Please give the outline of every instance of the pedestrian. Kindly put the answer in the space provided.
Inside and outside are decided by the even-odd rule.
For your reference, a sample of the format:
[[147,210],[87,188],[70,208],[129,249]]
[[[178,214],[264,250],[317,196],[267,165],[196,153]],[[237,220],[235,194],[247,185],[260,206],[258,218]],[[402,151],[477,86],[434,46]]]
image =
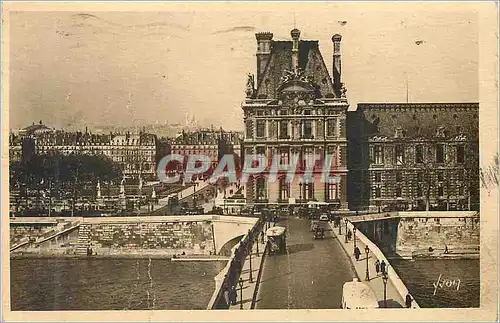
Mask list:
[[445,249],[444,253],[447,254],[449,253],[449,251],[447,246],[445,243]]
[[410,294],[407,294],[406,296],[405,303],[407,308],[411,308],[412,302],[413,300]]
[[232,305],[236,305],[237,299],[237,293],[235,285],[233,285],[231,286],[230,295],[230,300]]
[[359,262],[359,258],[361,254],[360,250],[357,246],[354,250],[354,254],[357,262],[358,260]]
[[386,268],[387,266],[384,260],[383,259],[380,265],[381,272],[383,275],[386,274]]
[[229,306],[231,301],[230,292],[229,288],[226,286],[224,289],[224,293],[223,293],[226,304]]
[[260,238],[261,241],[261,244],[264,244],[264,233],[262,230],[260,236],[261,240]]
[[348,240],[351,240],[352,236],[352,233],[350,229],[347,234]]
[[377,276],[379,275],[380,269],[380,261],[377,259],[375,263],[375,268]]

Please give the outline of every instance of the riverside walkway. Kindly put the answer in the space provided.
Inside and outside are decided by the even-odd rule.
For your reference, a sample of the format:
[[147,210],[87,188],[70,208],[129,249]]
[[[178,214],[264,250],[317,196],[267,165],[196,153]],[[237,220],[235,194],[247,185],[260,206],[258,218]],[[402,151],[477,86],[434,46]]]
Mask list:
[[[261,278],[259,274],[266,256],[268,255],[264,255],[266,244],[261,242],[260,235],[259,238],[253,245],[251,256],[252,260],[252,265],[250,270],[250,256],[247,256],[243,264],[241,276],[243,283],[243,287],[240,289],[239,283],[237,286],[237,300],[235,305],[231,305],[229,309],[234,310],[244,309],[246,310],[255,308],[256,295],[258,286]],[[250,280],[250,272],[252,273],[252,280]],[[257,248],[259,252],[257,254]]]
[[[354,267],[359,280],[368,284],[375,293],[376,298],[379,300],[379,305],[382,309],[384,306],[384,285],[381,274],[377,275],[374,264],[377,259],[371,250],[368,254],[369,281],[365,281],[366,275],[366,260],[365,245],[356,235],[356,245],[361,252],[361,256],[357,262],[354,255],[354,235],[346,244],[345,239],[345,225],[342,225],[340,236],[338,232],[339,228],[334,226],[333,224],[330,224],[333,234],[337,239],[338,242],[342,247],[352,263]],[[405,302],[391,280],[387,280],[387,308],[401,308],[406,307]]]

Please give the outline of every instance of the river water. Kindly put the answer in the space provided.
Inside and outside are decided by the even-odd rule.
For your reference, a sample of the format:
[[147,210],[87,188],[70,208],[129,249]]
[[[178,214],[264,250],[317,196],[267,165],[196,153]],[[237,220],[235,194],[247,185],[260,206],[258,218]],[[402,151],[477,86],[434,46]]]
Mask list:
[[146,309],[173,310],[205,309],[215,289],[214,277],[225,267],[225,262],[174,262],[162,259],[102,259],[27,258],[23,259],[11,259],[11,310],[25,310],[29,311],[44,310],[142,310]]
[[[225,267],[225,262],[173,262],[161,259],[112,259],[24,258],[26,259],[11,259],[11,310],[104,310],[185,309],[205,309],[215,288],[214,277]],[[480,273],[478,260],[421,260],[417,261],[399,260],[390,260],[392,264],[418,302],[422,307],[479,307]],[[292,286],[304,291],[308,290],[299,281],[306,281],[310,283],[315,280],[315,293],[321,293],[321,286],[327,286],[327,281],[321,283],[321,277],[313,279],[312,273],[321,274],[313,270],[308,270],[292,280]],[[324,308],[323,305],[310,303],[312,298],[298,292],[294,308],[315,307]],[[295,253],[296,261],[306,261],[312,254],[311,249]],[[446,280],[458,282],[459,278],[461,285],[447,286]],[[314,262],[321,263],[330,258],[321,257]],[[445,285],[435,289],[438,279]],[[265,290],[268,283],[263,283],[261,292]],[[325,246],[331,245],[326,241],[320,241]],[[332,271],[322,269],[325,275]],[[338,307],[330,304],[326,307],[335,308]],[[260,308],[267,307],[263,301]],[[337,279],[329,274],[328,279]],[[329,295],[334,292],[328,291]]]
[[455,308],[479,307],[480,303],[480,279],[479,260],[418,260],[414,261],[406,260],[392,260],[390,261],[413,296],[421,307],[444,308],[442,307]]

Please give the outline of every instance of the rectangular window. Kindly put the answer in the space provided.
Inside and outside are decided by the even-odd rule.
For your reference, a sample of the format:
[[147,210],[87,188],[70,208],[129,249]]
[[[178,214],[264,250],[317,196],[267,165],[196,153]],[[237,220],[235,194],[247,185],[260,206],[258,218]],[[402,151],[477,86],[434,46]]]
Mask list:
[[246,121],[246,137],[249,138],[253,138],[252,125],[251,121]]
[[312,138],[312,121],[310,120],[305,120],[303,124],[304,126],[303,138],[308,139]]
[[444,175],[442,171],[439,171],[437,175],[438,175],[437,178],[438,176],[438,181],[443,181],[444,179]]
[[461,183],[458,187],[458,196],[463,196],[464,194],[464,187]]
[[458,164],[462,164],[464,163],[465,155],[465,150],[463,145],[458,145],[456,148],[456,154],[457,162]]
[[396,197],[398,197],[398,198],[402,196],[402,187],[398,185],[397,187],[396,185]]
[[458,170],[458,180],[460,181],[464,181],[464,170]]
[[327,136],[336,136],[336,124],[337,120],[335,119],[330,119],[328,120],[327,121]]
[[439,163],[444,163],[444,145],[440,144],[437,144],[436,147],[436,162]]
[[402,145],[396,145],[395,147],[395,151],[396,165],[403,165],[404,161],[404,149]]
[[264,147],[257,147],[256,150],[256,154],[259,155],[265,155],[266,151],[266,148]]
[[417,182],[423,182],[423,174],[422,172],[418,172],[417,175]]
[[417,197],[422,197],[423,195],[423,188],[421,184],[420,184],[418,185],[417,186]]
[[309,183],[305,184],[305,196],[307,200],[315,199],[314,198],[314,184],[312,183]]
[[288,121],[280,121],[280,139],[288,139]]
[[376,186],[375,189],[375,198],[380,198],[381,196],[381,190],[380,186]]
[[314,157],[313,152],[313,148],[304,148],[303,153],[303,163],[304,169],[306,169],[308,164],[310,163],[314,164],[313,157]]
[[402,172],[396,172],[396,182],[400,183],[400,181],[401,183],[403,179]]
[[383,146],[379,145],[376,145],[374,148],[374,163],[377,164],[383,164],[384,160],[384,153]]
[[261,110],[258,110],[256,114],[258,115],[256,116],[263,116],[264,114],[265,113]]
[[416,161],[418,163],[423,163],[424,158],[423,157],[423,147],[422,145],[418,145],[415,147]]
[[337,199],[337,184],[326,184],[328,185],[327,187],[328,199],[333,200]]
[[375,175],[375,182],[381,182],[381,174],[380,172],[376,172]]
[[289,164],[289,149],[287,148],[280,148],[280,164],[286,165]]
[[256,122],[256,135],[258,138],[262,138],[265,137],[265,122],[261,120],[260,120]]
[[443,185],[444,184],[440,183],[438,185],[438,196],[441,197],[444,195],[444,190]]

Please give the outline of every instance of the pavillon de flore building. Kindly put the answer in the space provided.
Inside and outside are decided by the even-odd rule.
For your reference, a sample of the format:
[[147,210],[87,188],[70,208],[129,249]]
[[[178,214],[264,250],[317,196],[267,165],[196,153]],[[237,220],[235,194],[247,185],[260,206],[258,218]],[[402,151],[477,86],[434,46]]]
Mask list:
[[[346,114],[348,106],[345,88],[341,80],[341,35],[332,36],[333,48],[333,68],[331,77],[321,54],[318,41],[300,40],[300,30],[292,29],[291,34],[292,41],[275,41],[271,32],[256,33],[257,45],[257,76],[249,75],[246,92],[246,98],[242,106],[244,113],[245,135],[243,146],[245,154],[264,154],[269,162],[277,154],[281,164],[291,163],[292,154],[299,154],[299,169],[305,169],[310,155],[315,154],[324,157],[326,153],[333,155],[331,170],[340,180],[327,183],[321,181],[321,167],[315,168],[310,179],[302,182],[297,175],[292,182],[288,183],[283,175],[274,181],[269,181],[269,174],[256,175],[250,178],[246,186],[246,196],[249,204],[297,204],[312,201],[325,202],[340,209],[347,209],[347,159]],[[323,160],[315,162],[317,166],[322,166]]]
[[479,210],[479,103],[364,103],[357,106],[357,111],[348,111],[348,129],[349,151],[348,155],[349,181],[349,209],[354,210],[369,210],[373,211],[396,210]]

